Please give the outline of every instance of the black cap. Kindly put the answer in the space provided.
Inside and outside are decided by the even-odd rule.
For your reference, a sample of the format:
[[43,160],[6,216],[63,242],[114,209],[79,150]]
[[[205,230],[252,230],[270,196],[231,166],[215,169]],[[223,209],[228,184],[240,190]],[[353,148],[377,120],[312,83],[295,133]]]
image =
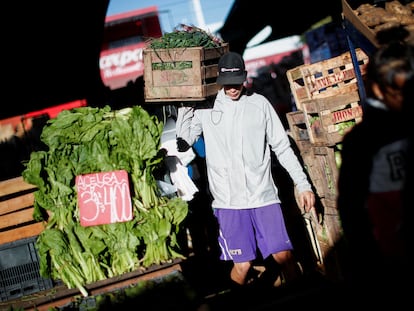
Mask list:
[[218,71],[217,84],[224,85],[238,85],[243,84],[246,79],[247,75],[247,71],[245,69],[245,64],[243,59],[241,55],[235,52],[228,52],[221,57],[218,63]]

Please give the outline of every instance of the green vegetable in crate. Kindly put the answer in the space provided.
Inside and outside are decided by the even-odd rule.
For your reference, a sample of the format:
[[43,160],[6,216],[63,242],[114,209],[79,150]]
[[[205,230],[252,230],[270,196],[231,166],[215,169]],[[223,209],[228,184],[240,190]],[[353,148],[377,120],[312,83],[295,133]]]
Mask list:
[[210,48],[217,47],[221,46],[223,42],[218,38],[207,32],[197,27],[193,26],[189,26],[184,24],[180,24],[179,27],[176,27],[173,32],[165,33],[162,37],[157,39],[153,39],[150,43],[150,48],[155,49],[169,49],[173,48],[196,47],[201,47]]
[[318,115],[310,115],[309,117],[309,121],[310,127],[314,127],[316,123],[317,126],[319,126],[320,118],[320,116]]
[[335,162],[338,169],[341,167],[342,161],[342,157],[341,152],[342,148],[342,144],[337,144],[335,147],[334,156],[335,154]]
[[344,135],[346,131],[347,131],[351,128],[356,124],[355,120],[351,120],[349,121],[343,122],[336,124],[336,128],[339,133],[339,134]]
[[[58,117],[49,121],[42,131],[41,138],[49,149],[33,152],[22,174],[25,181],[38,187],[34,203],[35,211],[33,217],[37,220],[47,219],[46,228],[40,235],[36,243],[40,258],[40,272],[42,276],[61,280],[70,288],[78,288],[84,296],[88,295],[84,285],[155,264],[164,263],[176,258],[182,258],[176,236],[188,210],[188,203],[177,197],[171,199],[161,196],[153,173],[163,162],[165,154],[160,151],[160,139],[164,125],[139,106],[113,111],[107,106],[103,108],[82,107],[61,112]],[[133,204],[133,217],[131,221],[84,227],[80,226],[75,181],[76,175],[126,169],[131,179],[131,200]]]

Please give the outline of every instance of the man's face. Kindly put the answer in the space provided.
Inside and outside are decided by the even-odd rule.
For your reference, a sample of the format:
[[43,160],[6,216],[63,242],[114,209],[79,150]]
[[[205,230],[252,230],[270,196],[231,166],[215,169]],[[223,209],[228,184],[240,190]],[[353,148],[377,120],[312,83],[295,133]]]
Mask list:
[[227,85],[223,86],[225,94],[233,100],[238,100],[242,92],[243,88],[243,84],[239,84],[241,85]]

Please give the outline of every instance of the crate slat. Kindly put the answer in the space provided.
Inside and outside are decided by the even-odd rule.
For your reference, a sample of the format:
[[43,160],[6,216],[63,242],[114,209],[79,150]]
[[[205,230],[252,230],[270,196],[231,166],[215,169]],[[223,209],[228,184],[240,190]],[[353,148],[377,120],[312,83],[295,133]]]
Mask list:
[[20,210],[29,207],[33,206],[34,200],[34,194],[32,193],[28,193],[20,196],[9,199],[4,201],[0,201],[0,217],[5,214]]
[[26,209],[3,215],[0,218],[0,229],[4,229],[9,227],[18,226],[29,222],[33,222],[33,212],[34,208],[30,208]]
[[20,177],[17,177],[2,181],[0,181],[0,197],[2,197],[14,193],[36,188],[36,186],[30,184],[24,181],[23,177],[19,176]]
[[35,236],[40,234],[44,229],[44,224],[42,223],[32,223],[34,224],[25,225],[25,226],[0,232],[0,245],[6,243],[12,242],[18,240]]

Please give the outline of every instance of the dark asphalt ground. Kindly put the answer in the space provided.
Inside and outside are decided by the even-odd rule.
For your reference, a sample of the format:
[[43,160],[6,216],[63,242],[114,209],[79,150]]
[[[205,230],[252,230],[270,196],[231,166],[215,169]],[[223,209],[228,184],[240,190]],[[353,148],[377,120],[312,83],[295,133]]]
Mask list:
[[180,265],[185,279],[196,292],[199,300],[199,305],[194,309],[198,311],[241,310],[251,311],[280,310],[281,307],[304,307],[321,310],[330,310],[345,306],[347,302],[345,298],[347,293],[344,288],[344,284],[327,280],[322,274],[316,272],[308,275],[304,275],[302,279],[296,283],[283,287],[274,287],[260,279],[245,288],[234,288],[230,283],[228,277],[232,264],[212,259],[201,260],[195,257],[190,257]]
[[[318,271],[304,273],[303,277],[295,283],[280,287],[272,287],[274,277],[269,283],[265,272],[255,281],[243,288],[232,285],[229,280],[229,275],[232,263],[220,261],[214,258],[199,258],[195,256],[191,256],[179,263],[180,268],[168,274],[153,278],[122,289],[100,295],[92,296],[77,300],[62,306],[56,307],[53,311],[110,311],[114,310],[187,311],[260,311],[281,310],[285,311],[296,310],[340,311],[344,310],[350,311],[354,308],[372,310],[378,309],[403,310],[412,310],[412,284],[392,284],[385,282],[358,284],[355,288],[348,286],[342,281],[328,279],[326,275]],[[4,309],[0,306],[0,311],[23,311],[20,309]],[[398,288],[398,294],[394,293]],[[399,293],[403,290],[404,294]]]
[[[225,310],[250,311],[290,310],[300,308],[304,310],[323,310],[336,311],[343,310],[350,311],[354,308],[372,310],[378,309],[401,310],[413,310],[413,288],[412,283],[406,282],[396,283],[390,282],[386,275],[394,271],[386,271],[375,281],[369,281],[365,284],[361,283],[351,285],[342,280],[332,280],[319,271],[305,273],[299,282],[282,287],[274,287],[260,279],[245,288],[235,288],[229,285],[229,275],[231,264],[212,259],[202,260],[190,257],[181,264],[182,272],[185,280],[197,294],[198,299],[195,307],[188,310],[201,311],[220,311]],[[404,280],[411,280],[407,276]]]

